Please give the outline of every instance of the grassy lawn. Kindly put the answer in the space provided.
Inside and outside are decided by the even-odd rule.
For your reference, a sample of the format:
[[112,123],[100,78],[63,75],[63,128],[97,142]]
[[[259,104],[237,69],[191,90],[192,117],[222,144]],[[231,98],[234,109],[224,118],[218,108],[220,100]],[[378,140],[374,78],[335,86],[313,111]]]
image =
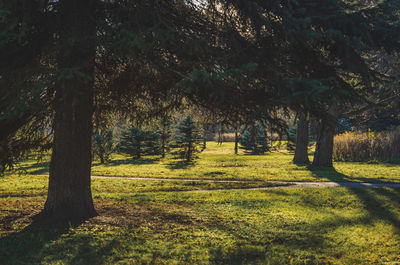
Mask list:
[[[228,189],[272,186],[277,184],[255,182],[237,183],[221,183],[148,180],[92,179],[92,189],[96,207],[100,215],[76,226],[43,228],[32,224],[31,217],[39,212],[46,199],[47,179],[48,161],[37,164],[30,160],[20,164],[26,173],[9,172],[4,178],[0,178],[0,264],[221,264],[400,264],[400,189],[384,188],[377,189],[337,188],[309,189],[237,190],[211,191],[215,189]],[[106,165],[93,164],[93,172],[98,175],[152,177],[261,180],[344,181],[400,182],[400,165],[380,163],[335,163],[336,171],[291,164],[292,154],[284,151],[276,152],[263,156],[233,155],[233,144],[227,143],[220,147],[213,143],[208,143],[209,147],[194,164],[188,165],[172,159],[132,161],[118,154]]]
[[400,189],[352,189],[340,188],[318,189],[277,189],[265,191],[219,191],[179,193],[173,192],[151,192],[158,189],[168,188],[173,183],[162,183],[155,181],[94,180],[93,184],[95,204],[100,216],[91,219],[80,225],[60,228],[39,228],[32,225],[29,217],[38,212],[44,204],[46,186],[44,177],[24,175],[17,177],[8,176],[0,180],[0,264],[194,264],[400,264]]
[[[335,170],[315,167],[294,165],[291,161],[294,153],[285,151],[274,152],[264,155],[245,155],[241,153],[238,155],[234,155],[233,150],[233,143],[225,143],[220,146],[215,142],[208,142],[207,148],[194,163],[188,164],[175,160],[170,157],[163,159],[156,157],[149,158],[135,161],[121,155],[114,155],[111,162],[101,165],[98,161],[94,161],[92,171],[93,175],[116,176],[150,177],[163,178],[191,178],[222,179],[262,180],[297,181],[345,181],[368,182],[400,182],[400,164],[380,163],[359,163],[335,162]],[[22,162],[20,167],[30,174],[48,174],[48,162],[45,160],[38,164],[33,160]]]

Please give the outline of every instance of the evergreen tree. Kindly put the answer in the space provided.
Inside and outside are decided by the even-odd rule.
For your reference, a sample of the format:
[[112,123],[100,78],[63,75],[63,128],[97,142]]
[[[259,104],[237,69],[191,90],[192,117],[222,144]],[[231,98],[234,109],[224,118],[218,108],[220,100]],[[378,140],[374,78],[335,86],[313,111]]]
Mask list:
[[175,149],[173,153],[181,158],[185,159],[186,161],[190,161],[194,159],[196,153],[200,152],[199,147],[202,142],[202,137],[199,131],[189,116],[186,116],[176,127],[174,138],[174,142],[171,147]]
[[167,116],[164,116],[160,118],[157,128],[157,133],[159,136],[160,150],[162,158],[164,158],[166,154],[169,150],[169,143],[171,136],[171,126],[172,120],[171,122],[171,117]]
[[128,154],[134,159],[140,159],[144,155],[155,155],[160,153],[160,149],[158,143],[159,135],[153,132],[149,131],[144,131],[132,126],[128,126],[122,133],[119,144],[119,148],[120,152]]
[[246,153],[257,154],[263,154],[267,151],[269,151],[269,148],[267,139],[264,128],[260,126],[252,126],[250,129],[246,130],[242,137],[240,141],[241,149],[244,149]]
[[109,161],[110,156],[114,150],[113,139],[113,134],[112,130],[108,130],[104,133],[101,132],[97,132],[93,137],[93,155],[97,156],[100,160],[101,164],[105,164],[105,161]]

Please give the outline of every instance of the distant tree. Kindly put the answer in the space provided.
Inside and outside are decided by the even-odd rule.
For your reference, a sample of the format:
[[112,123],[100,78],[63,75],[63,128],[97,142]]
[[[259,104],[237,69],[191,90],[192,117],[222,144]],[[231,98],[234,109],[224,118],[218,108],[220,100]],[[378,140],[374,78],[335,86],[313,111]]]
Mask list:
[[159,120],[157,128],[157,133],[159,136],[160,150],[162,158],[164,158],[169,148],[169,143],[171,136],[171,127],[172,121],[171,117],[166,116],[162,116]]
[[263,154],[268,151],[269,151],[269,148],[267,139],[264,128],[260,126],[256,125],[258,126],[251,126],[250,129],[246,130],[240,140],[241,149],[244,149],[246,153],[257,154]]
[[148,131],[144,131],[138,128],[131,126],[129,126],[122,132],[118,148],[120,152],[128,154],[134,159],[140,159],[144,155],[155,155],[160,153],[160,149],[158,143],[159,135],[154,132]]
[[236,124],[234,127],[235,136],[234,143],[234,152],[237,156],[238,152],[238,146],[239,140],[238,127]]
[[205,123],[202,124],[203,140],[202,149],[201,149],[202,151],[206,149],[207,145],[207,138],[209,131],[209,125]]
[[174,143],[170,146],[175,149],[173,153],[181,158],[183,158],[187,161],[191,161],[195,158],[195,154],[200,152],[199,147],[202,142],[202,136],[189,116],[186,116],[176,127],[174,138]]
[[112,130],[107,130],[103,133],[104,132],[96,132],[94,136],[93,137],[93,155],[97,156],[100,160],[101,164],[105,164],[105,161],[109,161],[110,156],[114,150],[114,147],[113,134]]

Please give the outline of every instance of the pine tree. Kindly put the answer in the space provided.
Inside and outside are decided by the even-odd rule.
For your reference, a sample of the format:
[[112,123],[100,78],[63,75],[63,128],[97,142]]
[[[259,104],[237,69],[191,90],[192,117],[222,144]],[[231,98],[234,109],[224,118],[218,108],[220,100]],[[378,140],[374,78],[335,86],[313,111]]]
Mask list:
[[267,151],[269,151],[268,141],[264,130],[261,126],[253,126],[248,130],[246,130],[242,137],[240,141],[241,149],[244,149],[246,153],[257,154],[263,154]]
[[97,132],[93,137],[93,155],[97,156],[100,160],[101,164],[103,164],[107,161],[109,161],[110,156],[114,149],[113,133],[112,130],[107,130],[105,133],[101,132]]
[[120,152],[128,154],[134,159],[140,159],[144,155],[155,155],[160,153],[160,149],[158,143],[159,135],[153,132],[149,131],[144,131],[132,126],[130,126],[123,131],[119,143],[119,148]]
[[169,150],[169,144],[171,136],[171,126],[172,120],[171,122],[171,117],[167,116],[164,116],[160,118],[156,131],[159,136],[159,138],[161,157],[164,158],[166,154]]
[[186,161],[190,161],[194,159],[196,153],[200,152],[199,147],[202,142],[202,137],[199,131],[189,116],[185,117],[176,127],[174,138],[174,142],[171,147],[175,148],[174,149],[173,153],[181,158],[185,159]]

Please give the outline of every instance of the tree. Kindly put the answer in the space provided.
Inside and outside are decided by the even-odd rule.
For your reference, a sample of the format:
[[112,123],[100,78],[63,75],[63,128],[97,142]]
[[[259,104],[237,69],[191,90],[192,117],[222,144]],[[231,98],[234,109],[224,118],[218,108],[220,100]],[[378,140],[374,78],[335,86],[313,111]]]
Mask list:
[[160,148],[158,144],[159,135],[153,132],[140,130],[140,129],[133,126],[129,126],[122,132],[119,144],[118,145],[118,149],[123,153],[129,154],[134,159],[140,159],[144,155],[156,155],[160,153]]
[[310,162],[308,156],[309,131],[309,120],[305,114],[301,112],[298,116],[296,135],[296,144],[294,157],[293,162],[297,164],[309,164]]
[[251,126],[250,129],[246,130],[240,140],[241,148],[245,150],[247,153],[256,154],[263,154],[268,151],[269,151],[269,148],[267,139],[264,128],[258,125],[254,126]]
[[[233,103],[228,113],[241,113],[262,114],[270,123],[278,124],[272,115],[278,107],[288,112],[288,107],[296,111],[308,113],[329,125],[337,119],[329,114],[329,108],[341,108],[345,105],[355,105],[366,101],[365,95],[374,90],[375,85],[384,81],[369,63],[367,57],[382,47],[388,50],[398,50],[398,24],[399,18],[396,13],[400,5],[399,1],[386,1],[379,4],[361,1],[351,4],[341,1],[293,1],[271,3],[267,1],[236,1],[213,1],[225,7],[219,14],[229,29],[227,34],[221,33],[221,40],[236,44],[243,52],[237,50],[236,56],[232,59],[239,69],[240,62],[251,61],[257,65],[247,76],[257,75],[257,85],[250,81],[244,84],[229,75],[230,80],[238,87],[224,90],[221,96],[225,100],[231,95],[229,99]],[[263,105],[262,101],[277,96],[275,103]],[[251,39],[256,45],[247,45],[246,38],[248,31],[252,37]],[[231,24],[228,17],[235,17],[235,22]],[[315,154],[332,153],[327,150]],[[214,8],[216,14],[222,8]],[[225,106],[219,102],[214,105]],[[269,80],[262,79],[268,75]],[[236,93],[235,88],[241,92]],[[281,102],[284,97],[286,102]],[[277,22],[276,18],[283,22]],[[235,98],[239,93],[240,97]]]
[[202,142],[202,137],[199,131],[189,116],[186,116],[176,127],[174,138],[174,142],[171,146],[175,149],[172,153],[189,162],[195,158],[195,154],[200,152],[199,147]]
[[102,132],[97,132],[93,137],[93,154],[99,157],[101,164],[105,164],[105,161],[109,161],[110,156],[114,150],[113,139],[113,131],[111,130],[105,130],[105,132],[101,131]]
[[158,124],[157,133],[159,136],[160,145],[162,158],[164,158],[169,148],[169,143],[171,136],[171,127],[172,121],[170,117],[168,116],[162,116],[159,120]]
[[239,138],[238,131],[238,127],[236,124],[234,127],[235,138],[234,141],[234,154],[237,155],[238,153],[238,148]]
[[[196,6],[187,1],[164,2],[160,1],[108,1],[90,0],[30,1],[24,2],[7,0],[0,2],[0,51],[1,112],[0,169],[10,166],[25,152],[43,145],[41,140],[47,139],[47,133],[42,135],[39,131],[50,132],[53,143],[50,171],[48,194],[44,208],[38,218],[49,222],[82,221],[97,214],[94,208],[90,185],[92,124],[93,112],[96,116],[107,115],[113,112],[138,114],[137,110],[162,100],[175,106],[180,104],[181,96],[171,96],[171,90],[188,70],[197,65],[204,53],[198,51],[207,38],[203,36],[204,32],[197,33],[198,22],[204,26],[208,24]],[[32,134],[22,135],[27,127]]]
[[317,142],[312,165],[316,166],[333,167],[333,157],[332,159],[333,151],[333,146],[335,130],[335,126],[330,123],[324,122],[320,122],[318,129]]
[[83,220],[97,215],[93,203],[91,191],[91,160],[92,120],[94,91],[93,86],[94,79],[96,23],[93,19],[98,1],[94,0],[83,1],[75,0],[61,0],[58,4],[60,14],[61,24],[58,34],[59,38],[60,48],[57,59],[59,72],[55,97],[54,140],[50,166],[50,172],[48,194],[44,208],[41,214],[42,218],[73,220]]

